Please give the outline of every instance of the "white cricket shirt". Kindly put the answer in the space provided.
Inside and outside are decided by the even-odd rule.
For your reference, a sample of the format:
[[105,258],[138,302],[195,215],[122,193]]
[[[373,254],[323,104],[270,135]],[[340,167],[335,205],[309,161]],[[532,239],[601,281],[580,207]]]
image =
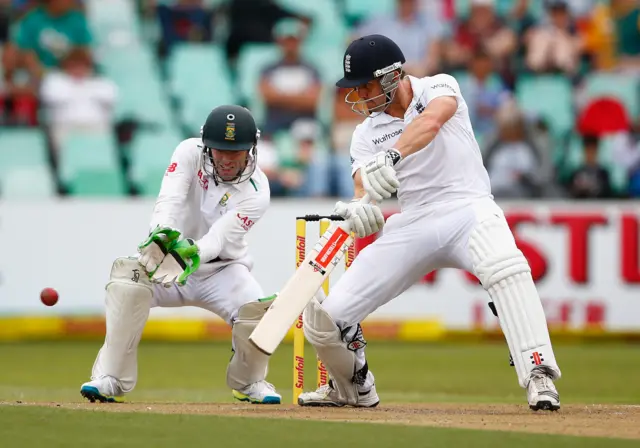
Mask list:
[[264,214],[270,204],[270,193],[268,179],[258,167],[249,180],[236,184],[218,184],[211,178],[205,175],[202,169],[202,142],[198,137],[182,141],[176,148],[164,177],[151,219],[150,230],[158,225],[171,227],[180,230],[184,238],[193,238],[200,249],[201,263],[206,263],[213,260],[216,266],[246,257],[248,250],[245,236],[250,229]]
[[409,76],[414,96],[403,120],[383,113],[367,118],[355,128],[351,144],[352,175],[369,161],[376,153],[393,148],[406,126],[414,120],[433,99],[444,96],[455,97],[459,105],[453,117],[443,125],[433,141],[425,148],[403,159],[395,167],[400,184],[397,194],[401,210],[421,209],[423,205],[447,202],[460,199],[491,197],[491,191],[489,177],[482,160],[481,153],[473,132],[466,103],[461,94],[457,81],[450,75],[441,74],[420,79]]

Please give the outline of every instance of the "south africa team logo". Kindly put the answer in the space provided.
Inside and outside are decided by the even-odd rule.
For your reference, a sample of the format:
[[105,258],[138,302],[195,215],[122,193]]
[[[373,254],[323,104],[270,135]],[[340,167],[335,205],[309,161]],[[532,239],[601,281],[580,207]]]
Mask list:
[[233,123],[227,122],[226,126],[225,135],[225,140],[229,140],[234,141],[236,136],[235,123]]

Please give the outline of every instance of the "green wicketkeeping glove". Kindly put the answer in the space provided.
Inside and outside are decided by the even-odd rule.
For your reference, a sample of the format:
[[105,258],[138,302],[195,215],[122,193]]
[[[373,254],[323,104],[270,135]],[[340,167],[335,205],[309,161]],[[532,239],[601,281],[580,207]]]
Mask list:
[[173,244],[169,251],[155,271],[150,276],[151,282],[161,284],[166,287],[170,287],[174,283],[182,286],[186,284],[187,278],[199,268],[200,264],[199,248],[192,239],[183,239]]
[[138,246],[138,251],[140,255],[138,258],[139,262],[149,274],[153,274],[156,270],[172,247],[178,240],[180,236],[180,232],[170,227],[158,226],[150,233],[147,239]]

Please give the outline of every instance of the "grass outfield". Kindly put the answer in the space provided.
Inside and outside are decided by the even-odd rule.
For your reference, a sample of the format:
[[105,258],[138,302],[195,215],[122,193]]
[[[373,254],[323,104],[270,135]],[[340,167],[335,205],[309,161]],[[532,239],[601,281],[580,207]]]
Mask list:
[[[268,378],[282,393],[285,405],[278,407],[234,405],[225,384],[225,370],[231,353],[228,344],[208,343],[171,344],[142,342],[139,354],[139,384],[125,405],[80,405],[79,387],[89,376],[100,342],[0,343],[0,403],[0,440],[12,442],[6,446],[112,446],[116,443],[120,446],[200,446],[210,443],[225,447],[241,446],[259,439],[261,446],[324,446],[331,441],[360,441],[373,446],[389,446],[393,443],[412,443],[424,446],[531,446],[550,441],[555,446],[640,446],[640,406],[640,392],[640,346],[620,345],[556,346],[556,353],[564,377],[557,383],[564,408],[557,414],[532,413],[527,409],[523,390],[519,388],[504,345],[471,345],[372,343],[368,348],[369,361],[382,402],[378,410],[304,410],[286,404],[291,402],[292,368],[291,345],[283,345],[273,357]],[[307,346],[307,389],[312,388],[315,381],[313,350]],[[622,437],[639,440],[599,440],[593,437],[567,437],[550,433]],[[463,429],[467,428],[534,432],[538,434]],[[217,407],[208,407],[207,403],[223,403]],[[18,405],[18,401],[37,406]]]

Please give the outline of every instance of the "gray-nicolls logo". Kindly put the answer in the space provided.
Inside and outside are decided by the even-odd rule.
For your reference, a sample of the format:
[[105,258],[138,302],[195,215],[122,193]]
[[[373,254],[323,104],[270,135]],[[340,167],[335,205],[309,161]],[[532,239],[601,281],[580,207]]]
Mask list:
[[351,55],[347,54],[345,57],[344,65],[345,69],[345,72],[351,72],[350,62],[351,58]]
[[133,269],[132,272],[133,272],[133,276],[132,276],[131,280],[137,283],[139,282],[140,274],[138,269]]
[[[363,336],[363,332],[361,327],[358,323],[356,327],[349,327],[343,330],[341,335],[343,340],[347,343],[347,348],[351,351],[356,351],[364,348],[367,344],[367,343]],[[350,341],[346,342],[351,334],[353,334]]]

